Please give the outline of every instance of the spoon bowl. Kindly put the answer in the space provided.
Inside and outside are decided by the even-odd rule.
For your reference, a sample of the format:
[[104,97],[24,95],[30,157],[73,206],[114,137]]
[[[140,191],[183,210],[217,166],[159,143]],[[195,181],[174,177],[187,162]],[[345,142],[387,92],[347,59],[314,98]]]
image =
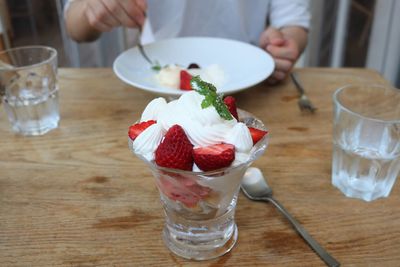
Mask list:
[[266,199],[266,197],[272,197],[272,190],[268,185],[260,169],[253,167],[249,167],[245,173],[242,181],[241,188],[244,194],[250,199],[258,201],[262,201]]

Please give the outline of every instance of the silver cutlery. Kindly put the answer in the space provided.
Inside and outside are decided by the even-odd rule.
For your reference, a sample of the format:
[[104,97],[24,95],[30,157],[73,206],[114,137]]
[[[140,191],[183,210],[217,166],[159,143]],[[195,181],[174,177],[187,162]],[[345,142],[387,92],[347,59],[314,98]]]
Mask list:
[[266,182],[260,169],[252,167],[249,167],[244,176],[241,184],[241,188],[243,192],[249,199],[257,201],[263,201],[272,203],[289,221],[295,229],[300,235],[328,266],[333,267],[337,267],[341,264],[333,258],[321,245],[319,245],[317,241],[312,238],[309,234],[299,223],[295,218],[291,216],[287,210],[276,200],[272,197],[272,190]]
[[300,110],[305,111],[309,111],[312,113],[314,113],[316,109],[316,108],[309,99],[305,93],[305,91],[303,87],[298,79],[297,75],[293,73],[290,73],[290,76],[295,85],[297,89],[300,94],[300,99],[299,97],[298,103]]
[[147,55],[141,43],[140,44],[140,40],[137,45],[139,50],[141,54],[146,60],[149,64],[153,66],[154,65],[155,65],[152,61]]
[[155,61],[151,60],[149,56],[147,54],[142,44],[142,32],[145,31],[149,34],[150,34],[151,37],[147,36],[147,38],[150,38],[153,42],[154,40],[154,38],[151,25],[146,15],[146,18],[142,28],[139,28],[139,35],[140,33],[139,39],[137,44],[139,51],[145,60],[153,67],[156,65],[157,65]]

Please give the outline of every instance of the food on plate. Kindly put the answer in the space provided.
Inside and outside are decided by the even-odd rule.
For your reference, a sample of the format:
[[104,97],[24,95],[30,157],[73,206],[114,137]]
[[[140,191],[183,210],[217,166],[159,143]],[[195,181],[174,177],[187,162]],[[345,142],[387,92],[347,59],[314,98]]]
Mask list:
[[191,63],[187,68],[174,64],[169,65],[162,67],[152,68],[158,71],[155,75],[155,79],[159,85],[166,87],[184,90],[193,90],[190,86],[190,79],[194,76],[200,76],[201,79],[218,87],[222,86],[225,82],[225,76],[224,72],[220,66],[216,64],[213,64],[203,68],[195,63]]

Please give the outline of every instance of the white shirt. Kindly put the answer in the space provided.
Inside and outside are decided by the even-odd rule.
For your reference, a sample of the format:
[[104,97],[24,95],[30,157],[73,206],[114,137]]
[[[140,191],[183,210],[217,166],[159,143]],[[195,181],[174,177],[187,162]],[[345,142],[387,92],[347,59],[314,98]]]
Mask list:
[[[309,0],[163,0],[147,0],[148,9],[147,14],[151,27],[146,27],[143,33],[145,42],[182,36],[203,36],[227,38],[257,44],[261,33],[265,29],[267,22],[271,26],[278,28],[296,25],[308,29],[310,23]],[[65,10],[67,10],[70,2],[75,0],[68,0]],[[146,36],[151,39],[154,35],[154,40],[146,40]]]
[[310,21],[309,4],[309,0],[196,0],[170,0],[166,1],[154,0],[147,0],[148,6],[147,14],[152,28],[155,40],[181,36],[202,36],[217,37],[233,39],[255,44],[258,44],[260,35],[265,28],[268,20],[268,24],[274,27],[279,28],[286,26],[300,26],[308,29]]
[[[148,9],[147,13],[148,19],[141,35],[141,42],[144,44],[162,39],[183,36],[207,36],[233,39],[258,45],[260,34],[265,29],[267,24],[277,28],[296,25],[308,29],[310,25],[309,0],[147,0]],[[118,28],[109,33],[104,33],[100,39],[89,44],[75,44],[79,51],[79,63],[74,63],[73,66],[110,66],[117,55],[125,49],[134,46],[137,42],[138,32],[135,28],[122,31]],[[65,15],[69,5],[73,0],[66,0],[64,11]],[[67,54],[77,54],[72,49]]]

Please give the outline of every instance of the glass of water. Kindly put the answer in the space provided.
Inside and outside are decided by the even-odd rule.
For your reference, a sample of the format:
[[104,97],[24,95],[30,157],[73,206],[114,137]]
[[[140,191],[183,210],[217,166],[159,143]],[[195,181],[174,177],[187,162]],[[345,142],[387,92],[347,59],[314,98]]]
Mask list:
[[12,128],[14,132],[24,135],[41,135],[49,131],[58,127],[59,118],[58,94],[57,71],[57,51],[51,47],[39,46],[28,46],[7,50],[0,52],[0,95],[6,112]]
[[349,85],[337,90],[333,96],[334,108],[333,131],[333,152],[332,175],[332,184],[343,192],[346,196],[371,201],[383,197],[388,197],[400,171],[400,90],[388,86],[374,85]]

